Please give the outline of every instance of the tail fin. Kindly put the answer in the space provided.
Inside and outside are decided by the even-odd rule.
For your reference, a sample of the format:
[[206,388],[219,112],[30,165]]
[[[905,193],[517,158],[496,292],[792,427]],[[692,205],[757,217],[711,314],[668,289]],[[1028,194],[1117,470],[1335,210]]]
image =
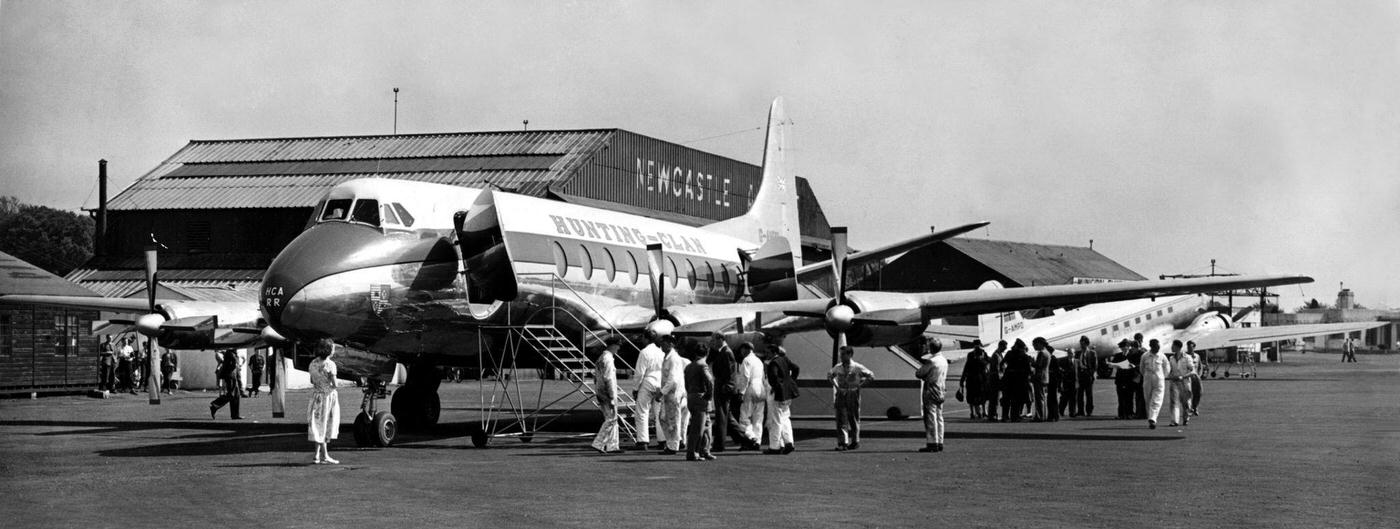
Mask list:
[[[781,97],[774,99],[770,109],[761,181],[758,191],[748,212],[742,216],[707,225],[706,229],[758,243],[763,249],[762,254],[751,256],[772,263],[780,261],[781,268],[791,270],[790,278],[795,278],[795,271],[801,261],[801,237],[799,226],[796,179],[788,158],[787,138],[791,124],[783,108],[783,101]],[[750,287],[761,286],[755,285],[751,276]]]
[[[992,345],[1003,339],[1013,339],[1019,335],[1024,326],[1024,322],[1019,311],[1014,311],[978,315],[978,336],[985,344]],[[1004,287],[996,280],[991,280],[980,285],[979,290],[1000,289]]]

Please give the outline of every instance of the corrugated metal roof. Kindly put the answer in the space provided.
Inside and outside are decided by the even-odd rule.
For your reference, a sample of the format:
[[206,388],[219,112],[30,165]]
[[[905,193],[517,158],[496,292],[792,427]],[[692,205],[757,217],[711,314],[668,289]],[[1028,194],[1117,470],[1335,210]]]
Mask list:
[[[243,302],[256,304],[261,281],[182,281],[161,279],[160,287],[192,300],[222,302]],[[89,281],[81,283],[84,287],[105,297],[127,298],[142,292],[146,289],[144,280],[123,280],[121,281]]]
[[[161,269],[160,274],[161,282],[172,281],[211,282],[216,284],[234,282],[260,281],[265,273],[263,269]],[[113,281],[140,281],[144,283],[144,269],[106,269],[102,270],[85,268],[75,270],[68,275],[67,280],[75,282]]]
[[304,160],[332,160],[458,156],[484,156],[577,153],[589,153],[602,144],[614,129],[555,131],[512,131],[370,136],[357,136],[224,140],[194,140],[169,159],[167,163],[187,163]]
[[0,251],[0,294],[27,295],[96,296],[94,292],[6,253]]
[[1112,279],[1119,280],[1142,280],[1144,277],[1089,248],[964,238],[955,238],[942,242],[1024,286],[1039,285],[1056,285],[1069,283],[1073,278]]
[[312,207],[333,185],[359,178],[388,178],[477,187],[494,185],[530,194],[537,194],[557,177],[552,171],[529,170],[501,170],[406,173],[381,173],[314,175],[273,175],[245,177],[226,176],[190,178],[165,178],[139,181],[109,202],[108,209],[113,211],[169,209],[218,209]]

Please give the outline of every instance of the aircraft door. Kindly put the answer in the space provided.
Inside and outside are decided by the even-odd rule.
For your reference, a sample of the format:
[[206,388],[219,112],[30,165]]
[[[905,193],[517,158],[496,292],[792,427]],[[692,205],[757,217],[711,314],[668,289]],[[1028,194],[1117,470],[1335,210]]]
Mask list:
[[518,289],[514,271],[491,191],[480,193],[477,200],[468,211],[458,211],[454,216],[454,224],[462,258],[462,264],[465,274],[468,299],[471,303],[489,304],[498,301],[512,301],[518,296]]

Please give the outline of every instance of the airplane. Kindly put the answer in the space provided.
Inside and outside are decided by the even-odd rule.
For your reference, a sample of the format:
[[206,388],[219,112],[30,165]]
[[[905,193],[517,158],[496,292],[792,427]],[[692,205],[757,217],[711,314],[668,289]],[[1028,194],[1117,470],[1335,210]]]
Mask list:
[[[1381,326],[1386,322],[1358,322],[1238,328],[1228,315],[1209,309],[1207,295],[1197,294],[1090,304],[1038,318],[1024,318],[1018,310],[979,315],[975,336],[985,344],[995,344],[1000,340],[1013,341],[1020,338],[1028,343],[1035,337],[1043,337],[1058,350],[1077,349],[1081,337],[1087,337],[1099,357],[1107,357],[1116,352],[1118,343],[1141,332],[1144,340],[1157,339],[1165,349],[1173,340],[1194,341],[1199,351],[1310,337],[1354,332]],[[987,290],[1002,289],[998,281],[988,281],[981,286]],[[945,327],[941,331],[967,336],[963,332]]]
[[[476,365],[483,357],[500,358],[507,327],[549,322],[580,336],[587,332],[617,332],[627,336],[726,330],[732,336],[749,329],[777,334],[826,329],[836,345],[893,345],[918,337],[931,319],[947,316],[1311,282],[1308,276],[1280,275],[942,292],[904,293],[847,290],[846,268],[971,231],[987,223],[974,223],[934,232],[869,252],[848,252],[844,228],[833,228],[833,259],[801,267],[795,181],[787,156],[788,121],[780,97],[770,107],[760,187],[747,214],[698,227],[603,209],[518,195],[500,190],[378,179],[355,180],[333,187],[314,209],[307,227],[276,256],[264,275],[259,302],[260,319],[235,331],[256,335],[268,344],[302,344],[328,338],[338,344],[337,364],[341,378],[369,380],[355,427],[357,442],[384,446],[391,444],[400,424],[425,427],[436,423],[440,409],[438,367]],[[168,337],[187,331],[176,325],[195,315],[196,302],[151,301],[143,334]],[[408,366],[407,381],[394,392],[392,411],[375,411],[375,401],[400,364]],[[798,285],[830,277],[833,292],[816,296]],[[80,305],[84,300],[36,300],[0,295],[0,301]]]

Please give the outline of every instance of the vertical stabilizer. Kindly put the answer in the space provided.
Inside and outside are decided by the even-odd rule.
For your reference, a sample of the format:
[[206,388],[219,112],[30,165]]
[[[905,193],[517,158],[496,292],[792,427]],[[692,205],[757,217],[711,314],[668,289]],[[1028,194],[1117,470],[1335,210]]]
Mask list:
[[[790,162],[787,138],[791,124],[784,111],[783,101],[781,97],[774,99],[770,109],[762,171],[762,180],[749,211],[742,216],[708,225],[704,228],[756,243],[758,250],[752,257],[753,261],[762,261],[767,269],[780,271],[777,278],[765,273],[763,278],[749,277],[749,287],[763,289],[766,283],[777,281],[784,283],[783,292],[791,291],[791,296],[795,299],[795,270],[801,263],[801,244],[795,175]],[[786,288],[789,282],[793,288]]]
[[[1019,311],[1007,311],[1009,312],[984,314],[978,316],[978,336],[985,344],[992,345],[1003,339],[1011,341],[1018,337],[1024,329],[1026,323]],[[993,280],[983,283],[978,290],[1000,289],[1004,287],[998,282]]]

